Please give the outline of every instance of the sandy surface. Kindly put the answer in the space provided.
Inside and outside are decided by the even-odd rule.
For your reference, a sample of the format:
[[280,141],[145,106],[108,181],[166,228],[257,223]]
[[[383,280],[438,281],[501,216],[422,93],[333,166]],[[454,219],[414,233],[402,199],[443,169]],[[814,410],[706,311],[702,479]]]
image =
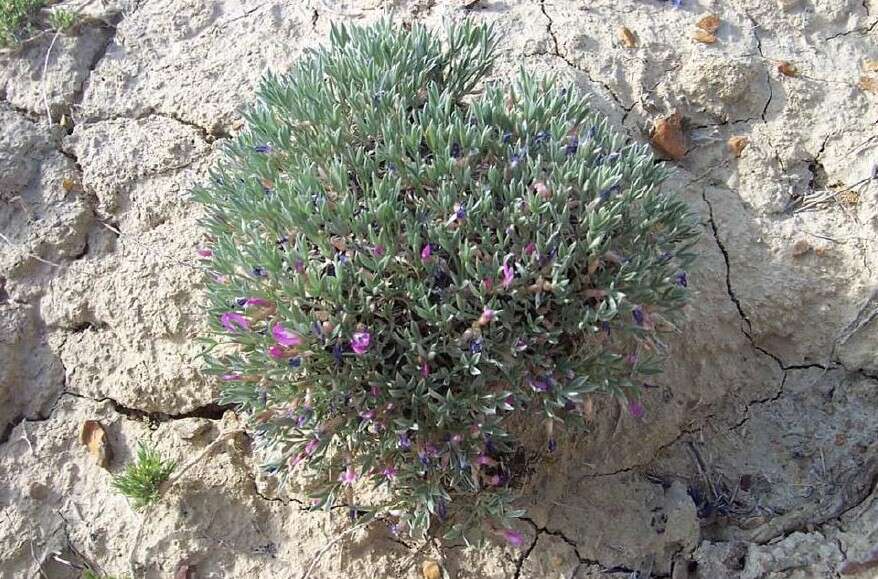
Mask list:
[[[421,577],[424,561],[435,561],[448,577],[593,578],[627,577],[774,578],[874,577],[878,571],[878,297],[876,290],[878,179],[869,180],[878,159],[878,2],[874,0],[683,0],[681,8],[660,0],[398,0],[251,2],[232,0],[71,1],[86,17],[75,36],[54,37],[45,33],[14,54],[0,55],[0,439],[0,577],[75,576],[85,563],[105,574],[171,578],[188,564],[196,577],[300,577],[321,547],[348,528],[345,512],[304,513],[299,496],[259,476],[246,436],[235,435],[209,446],[220,434],[237,428],[234,415],[214,405],[215,387],[200,377],[196,361],[199,313],[194,252],[201,238],[187,190],[204,176],[224,140],[241,128],[239,111],[266,70],[284,70],[306,49],[326,39],[331,22],[370,22],[389,12],[397,22],[421,21],[433,26],[466,17],[494,23],[505,38],[496,76],[506,77],[519,66],[571,80],[630,139],[647,142],[653,124],[675,112],[682,114],[685,152],[668,187],[682,194],[703,219],[702,259],[689,279],[695,298],[658,388],[648,394],[646,419],[634,420],[609,403],[598,405],[594,429],[546,457],[535,436],[521,501],[529,510],[522,550],[498,544],[476,551],[452,544],[400,542],[378,525],[345,535],[317,562],[311,577]],[[148,513],[137,513],[109,485],[129,458],[143,439],[183,464],[209,447],[211,454],[190,468]],[[78,438],[84,420],[100,420],[113,453],[108,470],[97,465]],[[696,23],[710,13],[721,20],[713,44],[695,41]],[[727,146],[732,136],[747,139],[738,157]],[[620,40],[623,25],[634,35],[633,47]]]

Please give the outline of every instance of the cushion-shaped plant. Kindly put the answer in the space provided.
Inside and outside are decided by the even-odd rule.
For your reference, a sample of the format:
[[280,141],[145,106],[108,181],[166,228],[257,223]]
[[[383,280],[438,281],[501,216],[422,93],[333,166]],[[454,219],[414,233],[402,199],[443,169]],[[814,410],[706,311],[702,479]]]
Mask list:
[[509,529],[515,480],[508,460],[517,443],[506,426],[509,416],[530,415],[546,423],[549,450],[554,449],[553,427],[581,425],[593,392],[617,397],[636,416],[643,412],[637,398],[646,378],[660,370],[661,332],[669,330],[686,297],[687,276],[697,225],[684,203],[658,189],[667,172],[642,145],[627,143],[571,89],[560,89],[522,73],[516,85],[492,84],[473,97],[493,63],[496,40],[491,29],[464,23],[450,28],[445,43],[419,25],[405,30],[384,22],[365,28],[334,27],[328,47],[308,53],[288,75],[267,77],[258,91],[258,103],[247,112],[248,130],[232,141],[208,183],[194,193],[206,209],[207,242],[200,252],[207,268],[212,350],[207,354],[207,370],[221,377],[223,401],[241,405],[271,472],[310,471],[317,506],[352,500],[365,479],[386,488],[386,502],[371,505],[409,533],[421,535],[434,523],[455,537],[473,531],[518,539]]

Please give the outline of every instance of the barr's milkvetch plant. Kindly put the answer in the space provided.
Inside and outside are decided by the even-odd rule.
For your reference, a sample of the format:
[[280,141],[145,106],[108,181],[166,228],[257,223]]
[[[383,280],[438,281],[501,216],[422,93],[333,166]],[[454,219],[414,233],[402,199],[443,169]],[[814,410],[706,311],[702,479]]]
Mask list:
[[685,302],[696,223],[684,203],[659,189],[667,172],[642,145],[626,143],[576,92],[521,74],[515,85],[491,84],[474,94],[493,64],[496,38],[491,29],[466,23],[450,27],[444,42],[418,25],[404,31],[385,22],[366,28],[334,27],[327,47],[308,53],[288,75],[266,77],[246,118],[249,129],[234,140],[196,197],[206,208],[206,242],[198,251],[206,268],[211,330],[206,368],[222,380],[222,399],[241,406],[271,472],[308,474],[316,506],[356,502],[355,491],[384,486],[386,500],[371,507],[393,521],[395,531],[421,535],[432,525],[452,537],[500,536],[521,543],[509,522],[522,513],[511,506],[516,482],[509,457],[518,444],[506,427],[508,417],[521,414],[544,422],[546,451],[554,450],[557,429],[581,427],[591,395],[615,396],[634,417],[643,415],[639,392],[660,369],[662,333],[673,330],[674,319]]

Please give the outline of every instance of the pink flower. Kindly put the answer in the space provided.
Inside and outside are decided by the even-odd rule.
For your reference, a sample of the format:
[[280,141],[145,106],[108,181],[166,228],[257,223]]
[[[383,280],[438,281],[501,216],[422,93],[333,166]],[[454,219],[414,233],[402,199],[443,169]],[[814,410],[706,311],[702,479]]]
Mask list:
[[371,252],[374,257],[382,257],[385,253],[385,246],[381,244],[377,244],[372,247]]
[[493,466],[497,464],[495,460],[488,456],[484,454],[478,454],[474,460],[473,463],[479,466]]
[[521,547],[523,544],[523,536],[518,532],[511,529],[506,529],[502,531],[502,535],[507,542],[514,547]]
[[313,455],[313,454],[319,445],[320,442],[318,438],[312,438],[307,444],[304,449],[305,454],[309,456]]
[[294,467],[307,457],[307,455],[303,452],[299,452],[296,456],[291,458],[290,461],[290,467]]
[[421,376],[426,378],[430,373],[430,368],[429,364],[425,361],[421,363],[420,372]]
[[370,347],[371,337],[370,333],[367,331],[361,331],[353,334],[351,342],[351,347],[355,354],[359,356],[365,354]]
[[430,243],[426,243],[423,247],[420,254],[421,261],[424,263],[428,263],[432,257],[432,248]]
[[275,359],[281,359],[285,358],[289,356],[288,351],[284,347],[277,345],[271,345],[267,351],[269,356]]
[[208,248],[200,248],[196,250],[197,255],[202,258],[209,258],[213,256],[212,250]]
[[286,328],[280,324],[277,323],[272,326],[272,335],[279,344],[289,347],[295,347],[302,344],[302,338],[296,333]]
[[389,480],[395,480],[397,473],[397,469],[392,466],[387,466],[382,470],[381,474]]
[[639,401],[635,400],[630,400],[628,403],[628,410],[630,415],[636,418],[642,418],[645,414],[645,410],[643,406]]
[[492,291],[494,283],[492,278],[486,277],[482,280],[483,285],[488,292]]
[[265,308],[272,307],[273,303],[268,301],[261,298],[247,298],[244,303],[244,307],[260,307]]
[[481,326],[485,326],[495,319],[496,311],[488,307],[484,307],[483,311],[477,323]]
[[370,388],[370,392],[371,396],[376,397],[380,396],[381,392],[381,386],[377,384],[373,384]]
[[509,260],[513,257],[512,254],[508,254],[504,259],[502,269],[502,284],[504,288],[508,288],[512,283],[514,279],[514,272],[513,267],[509,264]]
[[346,470],[341,474],[339,478],[339,482],[349,486],[354,484],[358,478],[358,476],[352,466],[348,466]]
[[220,320],[221,323],[226,330],[230,332],[236,332],[239,330],[250,330],[250,323],[248,319],[242,315],[236,312],[227,312],[221,315]]
[[530,242],[525,246],[523,250],[525,255],[530,256],[535,252],[536,248],[536,246],[534,242]]
[[242,375],[238,373],[227,373],[229,374],[225,374],[220,378],[224,381],[239,381],[242,379]]

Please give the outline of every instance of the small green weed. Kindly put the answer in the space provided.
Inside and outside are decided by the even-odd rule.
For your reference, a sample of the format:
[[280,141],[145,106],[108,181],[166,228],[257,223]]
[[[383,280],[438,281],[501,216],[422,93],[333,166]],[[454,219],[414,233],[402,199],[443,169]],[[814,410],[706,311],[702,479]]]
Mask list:
[[0,5],[0,48],[13,46],[17,44],[32,31],[33,25],[32,20],[37,11],[46,4],[46,0],[1,0]]
[[122,494],[132,500],[136,509],[144,508],[159,498],[159,489],[161,484],[168,479],[176,466],[176,462],[169,460],[164,460],[156,450],[140,443],[136,460],[127,466],[123,473],[114,477],[112,485]]
[[48,20],[52,28],[57,31],[63,32],[67,32],[77,24],[78,20],[78,14],[74,11],[62,8],[58,8],[50,12]]

